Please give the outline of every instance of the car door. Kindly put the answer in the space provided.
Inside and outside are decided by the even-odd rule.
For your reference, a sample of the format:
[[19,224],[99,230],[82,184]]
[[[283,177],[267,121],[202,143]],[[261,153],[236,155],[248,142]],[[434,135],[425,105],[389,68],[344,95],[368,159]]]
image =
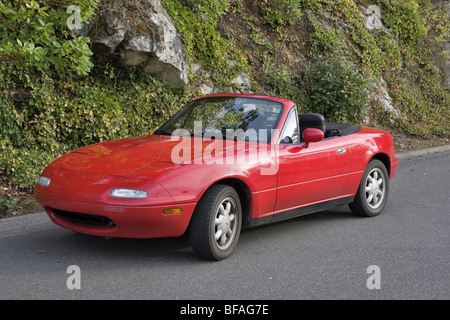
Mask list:
[[300,142],[299,135],[298,115],[294,106],[287,118],[280,137],[280,142],[277,147],[278,172],[277,191],[277,195],[274,213],[284,211],[335,199],[341,197],[346,183],[347,183],[351,163],[350,154],[346,140],[342,137],[336,137],[322,140],[318,142],[306,144]]

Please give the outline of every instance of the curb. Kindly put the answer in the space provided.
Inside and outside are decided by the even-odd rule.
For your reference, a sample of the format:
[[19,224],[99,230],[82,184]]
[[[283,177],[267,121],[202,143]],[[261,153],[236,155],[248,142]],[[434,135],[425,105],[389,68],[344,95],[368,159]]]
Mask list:
[[419,150],[404,152],[396,154],[396,157],[401,161],[411,160],[411,159],[419,157],[429,156],[438,153],[442,153],[449,152],[450,150],[450,144],[448,145],[447,145],[435,147]]

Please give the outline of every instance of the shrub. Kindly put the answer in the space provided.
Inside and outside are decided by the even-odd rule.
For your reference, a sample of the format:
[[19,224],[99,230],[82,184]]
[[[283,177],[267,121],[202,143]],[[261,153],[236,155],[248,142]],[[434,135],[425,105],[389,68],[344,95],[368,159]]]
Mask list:
[[303,82],[309,98],[311,111],[322,113],[329,121],[350,122],[360,122],[365,115],[370,100],[369,89],[369,78],[360,71],[354,63],[349,60],[342,53],[337,52],[321,56],[306,69]]

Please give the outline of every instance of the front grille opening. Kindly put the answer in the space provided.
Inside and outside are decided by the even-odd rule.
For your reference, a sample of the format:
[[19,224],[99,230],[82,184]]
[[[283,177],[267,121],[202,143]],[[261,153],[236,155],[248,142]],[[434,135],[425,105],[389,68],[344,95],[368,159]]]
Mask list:
[[97,215],[93,215],[66,211],[54,209],[53,212],[55,216],[59,217],[64,218],[74,223],[86,224],[96,226],[109,227],[111,228],[116,226],[114,222],[110,219],[106,217]]

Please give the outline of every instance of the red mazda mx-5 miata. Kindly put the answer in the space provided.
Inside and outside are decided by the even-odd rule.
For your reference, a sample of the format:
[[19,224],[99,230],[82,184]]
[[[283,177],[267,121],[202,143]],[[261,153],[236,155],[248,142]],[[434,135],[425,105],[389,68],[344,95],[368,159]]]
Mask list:
[[385,208],[389,192],[389,182],[396,172],[398,164],[391,135],[381,130],[353,125],[326,122],[322,115],[315,113],[298,115],[296,105],[291,101],[279,98],[251,95],[214,95],[197,99],[188,104],[151,135],[105,142],[85,147],[65,155],[53,162],[43,171],[35,188],[36,197],[53,222],[60,226],[81,233],[111,237],[146,238],[182,236],[189,228],[191,244],[196,253],[205,259],[220,260],[229,256],[235,248],[242,228],[256,226],[291,218],[348,203],[354,213],[364,216],[376,216]]

